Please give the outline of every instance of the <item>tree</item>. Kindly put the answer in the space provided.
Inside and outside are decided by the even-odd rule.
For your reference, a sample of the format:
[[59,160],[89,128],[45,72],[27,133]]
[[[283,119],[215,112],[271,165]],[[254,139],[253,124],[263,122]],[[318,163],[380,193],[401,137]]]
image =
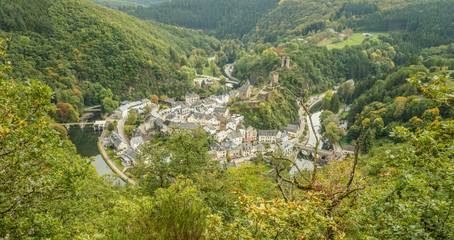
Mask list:
[[331,99],[333,95],[332,91],[331,90],[326,92],[325,91],[325,95],[322,100],[322,109],[328,109],[329,111],[331,103]]
[[335,114],[331,111],[329,110],[325,110],[321,113],[320,117],[320,121],[323,122],[329,118],[329,117],[334,115]]
[[454,235],[454,219],[451,215],[454,202],[454,171],[454,166],[452,148],[454,144],[454,120],[447,121],[435,121],[423,128],[412,131],[399,126],[392,134],[406,142],[381,149],[379,162],[380,170],[377,174],[370,177],[374,184],[370,187],[370,191],[359,199],[360,208],[351,213],[351,217],[356,223],[352,233],[360,227],[361,238],[395,239],[415,239],[419,238],[436,239],[452,239]]
[[334,144],[339,142],[341,138],[342,134],[338,126],[335,122],[331,122],[324,128],[326,129],[324,135],[322,135],[332,143],[330,144]]
[[219,82],[221,86],[224,86],[226,82],[226,77],[222,75],[221,77],[220,75],[220,79]]
[[161,95],[160,100],[163,101],[167,100],[168,98],[168,96],[166,95]]
[[136,110],[132,109],[130,109],[127,120],[126,119],[126,123],[131,124],[135,124],[137,120],[137,114]]
[[360,150],[362,154],[366,154],[371,150],[373,142],[373,136],[371,128],[368,128],[365,132],[361,144],[361,148]]
[[435,120],[440,118],[439,115],[439,109],[437,108],[432,108],[434,109],[429,109],[425,111],[422,115],[422,119],[426,122],[431,122],[435,121]]
[[181,174],[190,179],[195,179],[195,175],[203,171],[211,171],[216,168],[216,164],[209,155],[205,142],[207,135],[202,129],[196,129],[189,132],[181,128],[177,128],[173,130],[172,134],[166,142],[160,142],[155,139],[144,144],[142,150],[141,163],[137,165],[136,175],[142,179],[140,183],[142,187],[147,193],[151,193],[156,189],[162,187],[168,187],[173,179]]
[[146,207],[146,211],[138,212],[127,224],[131,226],[131,233],[134,239],[143,239],[143,237],[150,239],[184,239],[195,240],[200,239],[206,228],[207,224],[207,218],[210,211],[205,205],[200,196],[201,194],[190,180],[182,176],[178,176],[175,180],[174,184],[167,188],[161,188],[156,190],[153,197],[149,201]]
[[69,103],[57,103],[57,120],[62,123],[77,122],[79,122],[79,118],[78,114],[74,109]]
[[112,90],[108,88],[109,89],[102,88],[98,95],[99,102],[102,102],[105,98],[109,98],[112,99],[113,95]]
[[111,122],[109,122],[108,127],[108,131],[113,131],[115,129],[115,125]]
[[339,98],[337,93],[334,93],[330,101],[330,105],[329,109],[333,112],[337,113],[339,110],[340,103]]
[[118,101],[115,101],[108,97],[105,97],[101,102],[101,112],[104,113],[110,113],[117,109],[119,106],[119,105]]
[[157,95],[155,94],[153,94],[150,98],[151,102],[157,104],[158,104],[159,99]]
[[33,80],[28,80],[27,86],[12,82],[7,82],[0,79],[0,140],[0,169],[4,170],[0,176],[0,238],[24,239],[29,238],[52,238],[69,231],[68,225],[55,223],[71,222],[74,217],[73,210],[66,202],[80,199],[81,194],[78,190],[81,183],[91,172],[88,162],[62,147],[61,134],[54,130],[47,113],[56,110],[51,101],[51,89]]

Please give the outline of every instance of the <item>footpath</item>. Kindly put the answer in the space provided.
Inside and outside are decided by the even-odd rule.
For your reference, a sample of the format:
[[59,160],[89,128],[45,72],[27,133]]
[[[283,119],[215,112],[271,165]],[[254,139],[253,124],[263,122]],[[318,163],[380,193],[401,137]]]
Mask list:
[[134,185],[136,184],[136,182],[130,178],[118,168],[115,164],[111,159],[107,153],[103,145],[102,144],[104,140],[104,137],[106,132],[106,128],[104,128],[102,133],[98,141],[98,147],[105,161],[115,173],[116,173],[124,180]]

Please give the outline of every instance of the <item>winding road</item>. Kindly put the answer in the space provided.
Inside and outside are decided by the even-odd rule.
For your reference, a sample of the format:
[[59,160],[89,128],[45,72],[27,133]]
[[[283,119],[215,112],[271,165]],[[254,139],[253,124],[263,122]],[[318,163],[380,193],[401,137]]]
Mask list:
[[98,141],[98,148],[100,149],[101,153],[101,154],[106,162],[110,167],[113,171],[120,175],[121,178],[126,181],[134,185],[136,184],[136,182],[130,178],[118,168],[112,160],[107,153],[107,152],[102,144],[106,132],[106,128],[105,127]]

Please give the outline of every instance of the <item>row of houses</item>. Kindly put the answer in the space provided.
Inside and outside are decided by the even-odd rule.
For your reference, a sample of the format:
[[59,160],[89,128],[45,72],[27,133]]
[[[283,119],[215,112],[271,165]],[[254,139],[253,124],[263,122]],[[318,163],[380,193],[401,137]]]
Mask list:
[[117,132],[113,131],[104,137],[103,146],[114,150],[116,155],[120,156],[123,166],[135,165],[137,161],[137,156],[144,141],[143,136],[138,136],[131,138],[129,145],[131,145],[129,149],[128,143],[123,140]]
[[152,102],[148,99],[141,99],[143,100],[133,102],[125,101],[121,102],[120,107],[113,112],[112,115],[114,118],[118,118],[118,119],[126,117],[129,113],[131,109],[133,109],[139,114],[140,114],[144,111],[147,106],[151,106]]
[[[287,156],[292,153],[293,143],[288,139],[297,137],[297,132],[300,130],[301,122],[298,120],[283,128],[284,131],[272,130],[258,130],[251,126],[244,127],[244,116],[237,114],[231,115],[229,109],[225,107],[230,99],[238,96],[239,91],[232,91],[227,95],[211,96],[202,100],[197,94],[189,93],[185,94],[185,101],[177,101],[170,99],[160,102],[161,108],[157,105],[144,100],[135,102],[124,102],[122,106],[113,114],[118,114],[119,117],[126,117],[130,109],[136,109],[139,114],[147,106],[151,108],[151,112],[145,117],[145,121],[139,128],[132,130],[132,137],[129,149],[127,143],[124,143],[118,134],[113,132],[106,136],[106,146],[111,146],[122,159],[124,165],[134,165],[137,160],[137,154],[140,153],[140,147],[143,143],[145,138],[152,135],[157,132],[166,135],[170,135],[173,127],[181,127],[190,131],[194,129],[201,128],[214,137],[216,142],[212,143],[210,153],[213,158],[223,161],[229,156],[233,158],[247,157],[266,150],[264,145],[271,144],[276,144]],[[164,109],[162,106],[168,106]]]

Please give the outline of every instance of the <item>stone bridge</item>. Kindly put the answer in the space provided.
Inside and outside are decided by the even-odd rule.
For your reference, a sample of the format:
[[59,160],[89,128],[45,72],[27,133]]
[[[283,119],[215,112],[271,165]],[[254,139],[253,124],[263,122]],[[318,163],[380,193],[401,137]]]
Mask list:
[[69,130],[71,126],[80,126],[81,129],[85,128],[85,126],[90,125],[92,125],[94,130],[96,131],[99,130],[103,130],[106,126],[106,121],[98,121],[94,122],[88,122],[70,123],[58,123],[63,126],[68,130]]
[[[338,159],[343,156],[340,154],[336,154],[334,151],[330,150],[319,149],[318,148],[317,153],[321,158],[330,159]],[[315,153],[315,148],[311,146],[297,146],[298,150],[299,148],[298,154],[302,151],[304,151],[309,155],[313,156]]]

